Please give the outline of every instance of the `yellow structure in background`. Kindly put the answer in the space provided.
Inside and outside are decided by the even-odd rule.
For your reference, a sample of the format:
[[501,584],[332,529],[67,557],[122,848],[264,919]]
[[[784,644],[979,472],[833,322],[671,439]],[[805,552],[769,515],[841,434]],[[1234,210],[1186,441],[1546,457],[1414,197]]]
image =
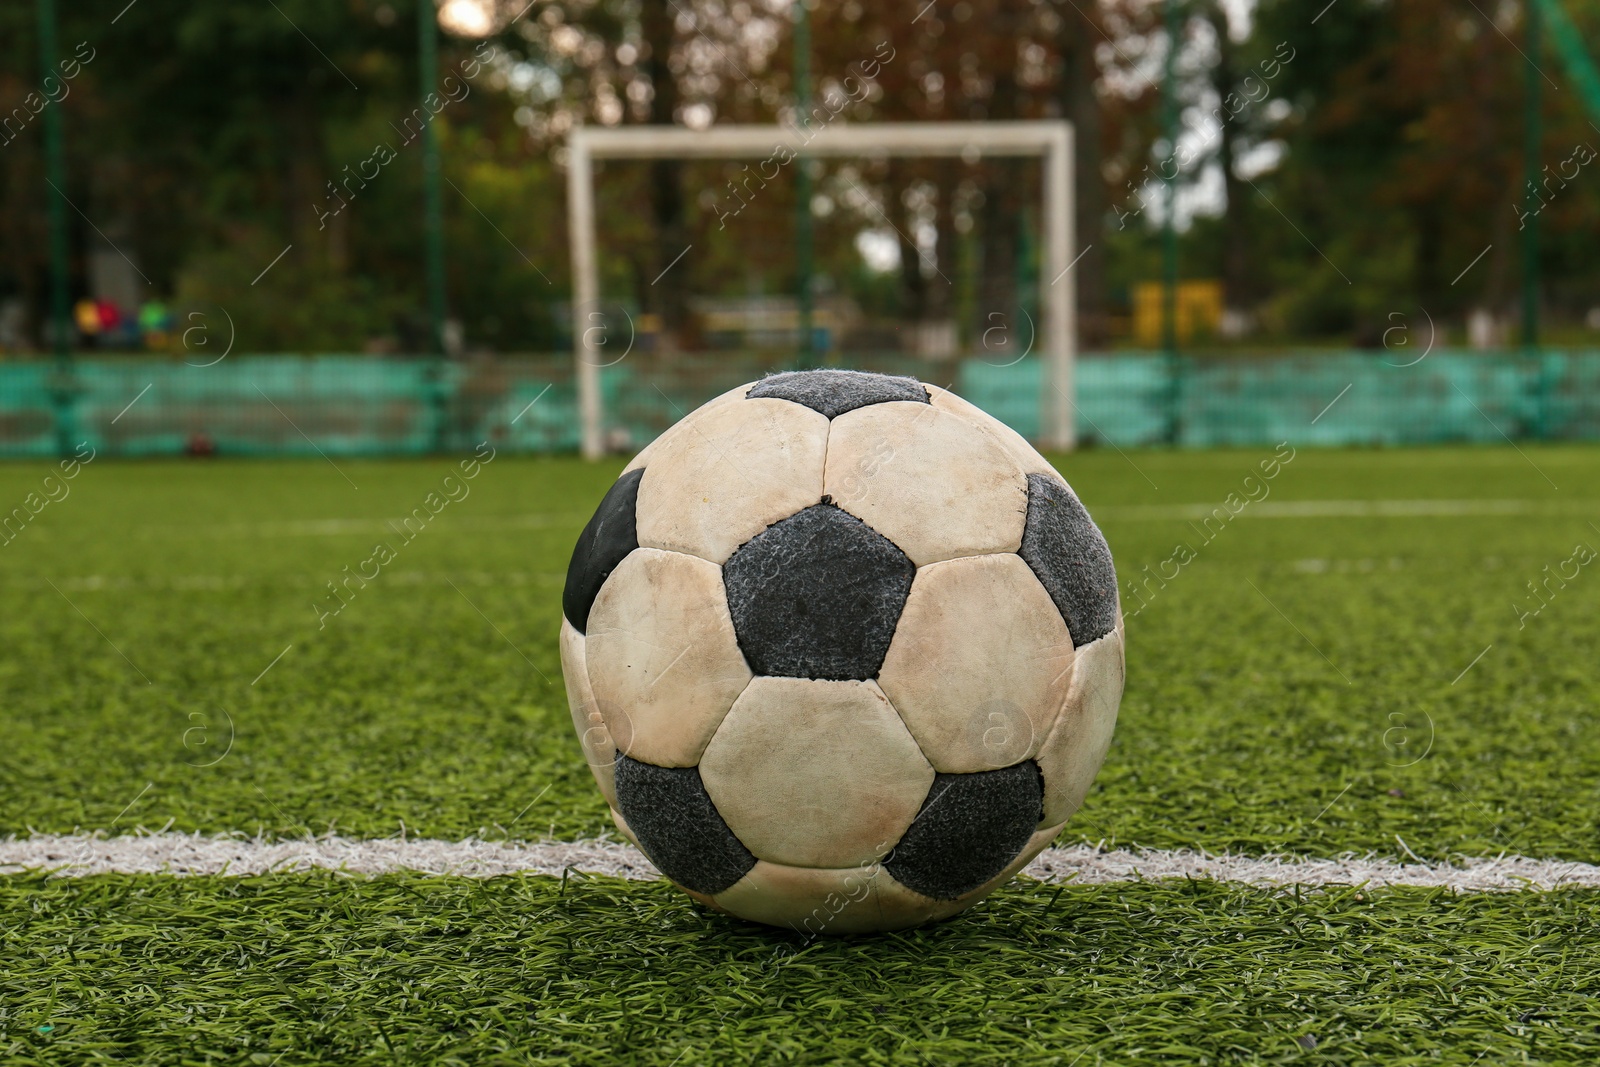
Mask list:
[[[1199,337],[1215,337],[1219,331],[1223,308],[1222,284],[1215,280],[1194,280],[1178,282],[1175,298],[1176,336],[1180,345]],[[1158,282],[1136,283],[1133,294],[1134,336],[1139,345],[1158,348],[1162,343],[1163,284]]]

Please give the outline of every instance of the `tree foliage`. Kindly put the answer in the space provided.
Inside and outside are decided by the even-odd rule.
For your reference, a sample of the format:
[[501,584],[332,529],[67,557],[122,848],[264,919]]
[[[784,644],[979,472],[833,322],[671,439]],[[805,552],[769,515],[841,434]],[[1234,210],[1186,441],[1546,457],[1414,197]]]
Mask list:
[[[971,0],[846,2],[811,9],[813,107],[827,103],[827,121],[935,121],[1067,117],[1078,127],[1078,289],[1087,341],[1107,342],[1136,282],[1158,278],[1159,176],[1172,171],[1179,188],[1182,275],[1223,279],[1229,305],[1254,316],[1269,336],[1373,341],[1391,313],[1421,308],[1457,326],[1474,307],[1508,316],[1519,280],[1518,241],[1527,219],[1522,150],[1526,95],[1522,6],[1340,0],[1318,13],[1290,0],[1182,0],[1177,60],[1184,132],[1174,146],[1159,125],[1164,8],[1150,0]],[[404,122],[422,103],[414,0],[277,0],[259,5],[188,5],[142,0],[119,14],[62,5],[60,42],[94,52],[57,107],[65,120],[74,296],[90,291],[93,253],[112,245],[136,264],[150,296],[227,304],[254,349],[410,349],[422,341],[421,155]],[[792,6],[783,0],[539,0],[497,4],[488,41],[444,35],[438,71],[466,88],[430,121],[443,149],[449,305],[470,346],[510,351],[559,345],[568,285],[562,140],[575,124],[795,122]],[[829,170],[816,191],[839,209],[818,220],[819,270],[890,314],[913,320],[960,318],[1028,300],[1038,173],[1015,162],[910,160]],[[793,291],[793,270],[752,271],[746,240],[787,241],[795,210],[792,191],[776,186],[741,212],[742,239],[718,221],[737,166],[664,163],[603,190],[608,288],[677,328],[688,292]],[[42,122],[25,103],[42,85],[33,5],[0,8],[0,106],[14,117],[0,146],[0,298],[20,302],[35,329],[43,316],[48,266]],[[1596,298],[1600,168],[1572,165],[1575,151],[1600,139],[1547,49],[1540,157],[1550,169],[1538,199],[1546,304],[1558,320],[1576,324]],[[886,279],[864,269],[851,235],[868,227],[894,234],[902,265]],[[677,249],[693,242],[700,253],[665,284],[654,284]],[[1600,3],[1567,0],[1579,28],[1600,28]],[[862,87],[862,65],[882,42],[894,53]],[[394,157],[367,178],[378,145]],[[271,285],[250,283],[271,262]],[[474,78],[463,67],[488,54]]]

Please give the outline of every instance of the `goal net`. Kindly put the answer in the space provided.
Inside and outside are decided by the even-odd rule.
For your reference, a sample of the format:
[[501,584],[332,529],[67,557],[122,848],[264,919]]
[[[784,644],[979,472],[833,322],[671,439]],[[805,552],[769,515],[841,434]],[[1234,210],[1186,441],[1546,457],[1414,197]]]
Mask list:
[[903,373],[958,390],[984,367],[1036,369],[1026,428],[1048,448],[1072,447],[1074,335],[1071,128],[1064,121],[837,125],[804,130],[781,126],[579,128],[567,141],[569,227],[573,270],[572,335],[584,455],[637,448],[704,399],[767,372],[806,367],[841,367]]

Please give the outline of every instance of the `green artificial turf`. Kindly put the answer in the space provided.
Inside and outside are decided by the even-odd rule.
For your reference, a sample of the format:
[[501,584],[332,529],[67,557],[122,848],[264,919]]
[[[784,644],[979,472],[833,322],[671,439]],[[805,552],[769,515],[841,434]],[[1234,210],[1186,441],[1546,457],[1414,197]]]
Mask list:
[[[621,465],[499,456],[408,545],[386,528],[438,489],[452,462],[93,462],[0,553],[0,833],[174,827],[182,830],[538,838],[599,835],[609,825],[570,730],[555,645],[562,579],[572,540]],[[1301,452],[1271,481],[1269,502],[1366,499],[1519,500],[1550,515],[1264,519],[1247,508],[1209,542],[1181,519],[1139,520],[1137,508],[1221,503],[1271,451],[1082,453],[1060,464],[1103,525],[1125,579],[1161,563],[1186,541],[1196,556],[1128,622],[1128,685],[1115,743],[1088,803],[1065,837],[1129,845],[1331,854],[1352,850],[1430,857],[1510,852],[1594,861],[1600,854],[1600,730],[1594,729],[1600,577],[1589,564],[1538,615],[1519,620],[1515,605],[1580,542],[1600,545],[1600,451],[1584,447]],[[380,575],[319,629],[328,583],[361,566],[381,539],[399,547]],[[46,466],[0,466],[0,510],[38,489]]]
[[356,881],[316,873],[241,879],[110,876],[52,881],[25,877],[0,880],[0,1060],[10,1064],[110,1062],[296,1064],[574,1063],[579,1064],[885,1063],[968,1064],[1230,1063],[1431,1065],[1580,1064],[1600,1061],[1600,892],[1452,895],[1439,891],[1342,889],[1296,897],[1209,883],[1166,882],[1080,887],[1016,883],[963,917],[922,931],[806,944],[706,912],[666,885],[595,878],[501,878],[488,881],[403,875]]
[[[1275,894],[1226,884],[1175,882],[1086,887],[1014,883],[963,916],[925,931],[810,944],[706,912],[667,885],[598,879],[301,876],[234,878],[0,876],[0,1061],[208,1063],[965,1063],[1019,1064],[1182,1063],[1582,1064],[1600,1061],[1600,891],[1459,895],[1413,889]],[[574,838],[609,828],[567,721],[554,639],[567,551],[618,466],[500,456],[408,544],[385,525],[422,505],[451,462],[92,463],[0,553],[0,834],[80,829]],[[1113,844],[1326,855],[1352,850],[1433,858],[1503,852],[1600,859],[1600,730],[1593,730],[1600,582],[1587,564],[1534,616],[1528,588],[1600,536],[1600,452],[1581,447],[1301,453],[1272,480],[1266,504],[1322,500],[1516,500],[1530,514],[1280,519],[1246,508],[1213,535],[1140,509],[1220,504],[1270,452],[1079,454],[1061,464],[1105,529],[1126,583],[1186,545],[1194,556],[1128,620],[1128,686],[1116,741],[1089,801],[1064,836]],[[362,566],[382,540],[396,556],[334,616],[325,583]],[[0,466],[0,514],[40,486],[45,467]]]

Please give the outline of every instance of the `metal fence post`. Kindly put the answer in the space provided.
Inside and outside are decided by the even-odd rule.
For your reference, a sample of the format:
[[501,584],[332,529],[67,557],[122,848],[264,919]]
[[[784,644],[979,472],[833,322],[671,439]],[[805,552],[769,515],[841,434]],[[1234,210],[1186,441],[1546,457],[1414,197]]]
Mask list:
[[450,432],[450,399],[451,387],[448,358],[442,355],[429,356],[429,365],[424,379],[429,401],[432,425],[429,451],[436,454],[447,451],[454,445],[456,436]]
[[[43,118],[47,181],[52,190],[48,208],[50,259],[50,320],[55,364],[51,389],[57,452],[64,458],[73,452],[73,402],[76,392],[68,302],[68,241],[66,213],[63,110],[59,104],[45,109]],[[48,76],[56,61],[58,34],[54,0],[38,0],[37,15],[41,78]]]

